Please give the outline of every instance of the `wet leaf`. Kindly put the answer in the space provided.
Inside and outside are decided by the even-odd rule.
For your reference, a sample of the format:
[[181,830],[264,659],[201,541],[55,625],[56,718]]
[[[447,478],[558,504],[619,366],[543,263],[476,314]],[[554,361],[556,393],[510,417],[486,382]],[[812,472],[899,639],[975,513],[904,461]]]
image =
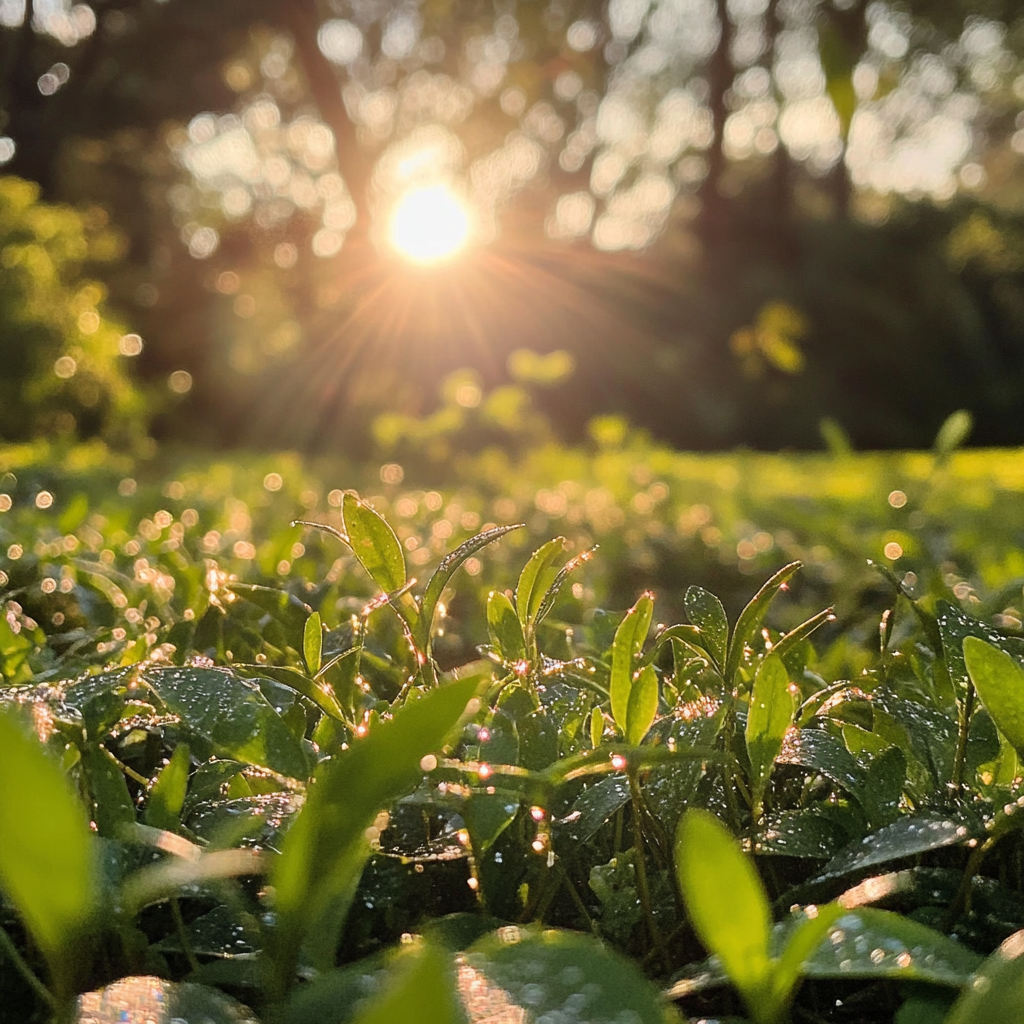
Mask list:
[[403,588],[407,581],[405,562],[400,542],[389,524],[371,507],[350,493],[346,493],[343,500],[342,514],[349,541],[354,555],[377,586],[385,593],[390,594]]
[[811,810],[790,810],[781,812],[768,818],[763,831],[758,839],[758,853],[770,855],[827,860],[831,858],[836,848],[845,842],[846,836],[833,821]]
[[817,772],[854,794],[860,791],[864,782],[863,772],[847,749],[841,742],[822,730],[811,728],[804,728],[787,737],[784,747],[777,759],[778,763],[795,764]]
[[631,794],[628,780],[624,775],[618,774],[601,779],[584,789],[576,799],[565,817],[555,823],[556,838],[562,835],[579,843],[587,843],[619,808],[629,802]]
[[968,636],[963,641],[963,652],[966,668],[982,703],[991,716],[997,727],[1020,755],[1024,755],[1024,670],[1013,657],[993,645],[973,636]]
[[133,825],[136,821],[135,807],[122,770],[103,746],[89,744],[82,751],[82,760],[91,801],[91,815],[96,824],[98,833],[105,838],[118,838],[126,825]]
[[479,858],[483,857],[502,833],[514,819],[520,805],[519,792],[499,789],[492,793],[474,792],[463,805],[461,811],[463,819],[470,834],[474,854]]
[[498,648],[505,662],[510,664],[525,660],[527,655],[523,628],[510,599],[503,592],[495,591],[489,595],[487,605],[487,616],[489,631],[492,641]]
[[981,956],[941,933],[902,915],[872,908],[862,908],[845,914],[836,921],[826,942],[822,942],[804,962],[803,969],[808,978],[871,978],[888,977],[958,987],[966,983],[980,964]]
[[96,908],[97,843],[90,831],[84,809],[68,787],[62,772],[47,756],[36,738],[24,730],[13,714],[0,712],[0,843],[0,885],[48,961],[57,987],[63,993],[70,991],[77,964],[83,967],[83,951],[77,948]]
[[733,632],[724,674],[727,681],[732,678],[742,661],[744,648],[753,638],[760,626],[772,601],[778,592],[801,567],[802,563],[798,561],[784,566],[769,579],[741,612]]
[[724,668],[728,651],[729,627],[724,608],[717,597],[698,586],[690,586],[686,591],[684,597],[684,606],[691,622],[700,630],[704,647],[714,658],[719,668]]
[[422,776],[421,759],[441,749],[446,739],[462,718],[480,682],[471,678],[442,684],[405,704],[392,718],[374,725],[366,736],[321,766],[304,808],[289,831],[273,871],[278,921],[273,937],[275,975],[271,980],[271,990],[282,994],[288,988],[303,936],[309,936],[309,949],[315,963],[326,969],[333,965],[335,946],[346,909],[370,848],[366,833],[378,813],[390,802],[412,790]]
[[935,813],[923,813],[902,818],[841,850],[824,868],[819,878],[835,877],[949,846],[966,842],[970,837],[970,831],[964,823]]
[[515,592],[515,606],[524,633],[528,632],[538,610],[549,587],[557,575],[557,571],[552,564],[563,550],[566,538],[556,537],[535,551],[520,575]]
[[306,621],[303,634],[303,654],[308,672],[314,676],[320,671],[322,655],[323,633],[321,618],[319,612],[313,612]]
[[617,1024],[628,1020],[636,1024],[671,1024],[680,1020],[677,1013],[634,965],[589,936],[552,929],[538,930],[509,926],[475,943],[460,959],[459,982],[471,1020],[485,1020],[485,1010],[499,1019],[520,1020],[574,1019],[594,1024]]
[[429,579],[422,597],[420,625],[421,634],[419,638],[421,646],[425,647],[429,639],[435,612],[445,587],[459,567],[475,553],[510,532],[522,528],[523,524],[497,527],[479,534],[467,540],[443,558]]
[[781,750],[786,733],[792,723],[795,709],[794,695],[790,692],[788,674],[782,661],[776,654],[770,654],[759,666],[752,688],[745,730],[745,742],[751,765],[751,786],[755,818],[759,816],[764,796],[774,763]]
[[155,778],[147,795],[144,817],[145,823],[157,828],[175,832],[180,824],[180,816],[188,787],[190,767],[190,749],[185,743],[179,743],[175,748],[171,758]]
[[310,767],[305,751],[256,685],[225,669],[146,666],[142,671],[143,678],[171,713],[178,715],[187,729],[210,742],[217,756],[256,765],[289,777],[301,779],[308,777]]

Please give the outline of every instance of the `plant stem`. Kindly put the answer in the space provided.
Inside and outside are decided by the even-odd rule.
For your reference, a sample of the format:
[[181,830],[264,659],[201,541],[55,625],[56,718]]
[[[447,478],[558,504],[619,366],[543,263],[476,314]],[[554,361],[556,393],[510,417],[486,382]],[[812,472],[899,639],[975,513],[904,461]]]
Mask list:
[[956,753],[953,768],[951,784],[954,795],[959,796],[962,790],[970,725],[973,711],[975,692],[973,683],[968,679],[967,689],[962,706],[962,712],[958,733]]
[[149,779],[142,775],[120,760],[107,748],[101,744],[101,748],[106,754],[118,767],[123,773],[144,787],[148,787],[150,783]]
[[632,819],[635,856],[635,865],[638,893],[647,923],[653,945],[657,948],[662,957],[666,969],[671,970],[671,966],[663,938],[654,916],[650,896],[646,868],[641,816],[642,796],[635,772],[631,769],[628,775],[633,805]]
[[21,955],[13,941],[5,929],[0,926],[0,949],[11,961],[16,969],[37,997],[53,1012],[57,1009],[57,1001],[55,997],[34,972]]
[[177,897],[171,897],[169,901],[173,918],[183,953],[192,971],[199,971],[200,965],[187,934],[185,923],[180,908],[180,903]]

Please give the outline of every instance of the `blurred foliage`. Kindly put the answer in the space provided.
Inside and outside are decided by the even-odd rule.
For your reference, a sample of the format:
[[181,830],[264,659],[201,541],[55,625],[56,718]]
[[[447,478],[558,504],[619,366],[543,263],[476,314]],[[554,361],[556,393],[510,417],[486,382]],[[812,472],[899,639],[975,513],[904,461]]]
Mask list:
[[143,344],[135,335],[123,341],[124,329],[109,317],[104,286],[81,276],[82,267],[119,258],[119,237],[106,226],[106,215],[98,209],[84,215],[69,208],[40,202],[38,186],[10,177],[0,179],[0,355],[5,370],[0,378],[0,435],[13,441],[45,433],[71,438],[98,435],[121,445],[131,443],[145,425],[146,405],[143,394],[126,373],[125,356],[137,355]]

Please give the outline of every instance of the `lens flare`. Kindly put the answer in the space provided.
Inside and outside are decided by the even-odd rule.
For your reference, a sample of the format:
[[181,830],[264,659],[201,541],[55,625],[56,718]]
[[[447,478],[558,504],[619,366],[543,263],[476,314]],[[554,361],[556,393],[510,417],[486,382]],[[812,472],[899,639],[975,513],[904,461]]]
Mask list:
[[391,219],[390,240],[395,249],[407,259],[420,264],[432,264],[451,258],[466,246],[470,233],[470,219],[466,207],[450,189],[443,185],[418,188],[406,193],[397,203]]

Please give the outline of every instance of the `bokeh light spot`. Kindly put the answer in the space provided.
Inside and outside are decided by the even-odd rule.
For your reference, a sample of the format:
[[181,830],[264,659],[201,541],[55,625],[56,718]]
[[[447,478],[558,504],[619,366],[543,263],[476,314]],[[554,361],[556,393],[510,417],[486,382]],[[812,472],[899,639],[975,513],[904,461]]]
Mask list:
[[419,264],[430,264],[451,258],[466,246],[470,233],[470,220],[466,207],[447,186],[437,185],[415,189],[405,194],[396,205],[391,221],[390,240],[395,249],[406,258]]

